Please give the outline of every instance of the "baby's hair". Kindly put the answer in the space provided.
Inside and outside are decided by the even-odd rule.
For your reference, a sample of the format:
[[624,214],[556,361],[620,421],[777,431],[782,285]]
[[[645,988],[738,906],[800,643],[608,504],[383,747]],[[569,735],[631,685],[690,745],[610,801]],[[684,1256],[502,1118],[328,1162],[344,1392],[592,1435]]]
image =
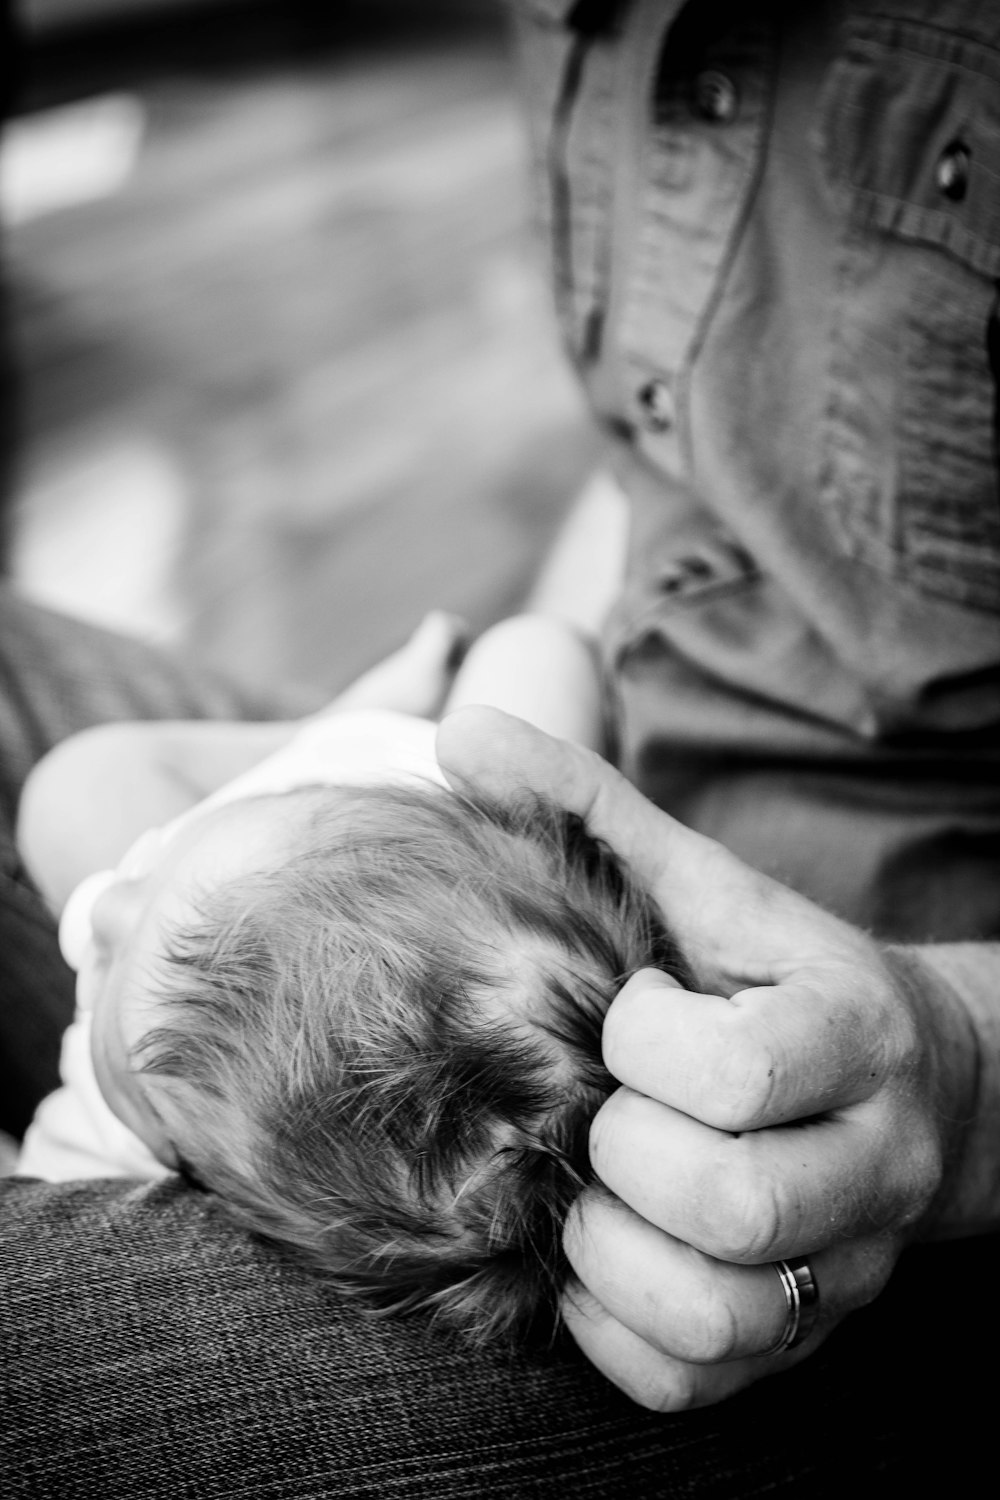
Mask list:
[[218,1194],[241,1223],[301,1252],[345,1290],[386,1311],[426,1310],[481,1343],[551,1339],[568,1270],[560,1239],[569,1205],[591,1179],[587,1132],[596,1109],[617,1085],[601,1061],[601,1027],[615,990],[637,969],[651,964],[684,978],[682,963],[651,902],[608,849],[587,834],[580,820],[538,800],[504,808],[429,785],[425,788],[342,788],[296,794],[309,799],[287,861],[204,894],[196,927],[172,935],[157,1024],[137,1048],[136,1066],[164,1081],[156,1096],[189,1173]]

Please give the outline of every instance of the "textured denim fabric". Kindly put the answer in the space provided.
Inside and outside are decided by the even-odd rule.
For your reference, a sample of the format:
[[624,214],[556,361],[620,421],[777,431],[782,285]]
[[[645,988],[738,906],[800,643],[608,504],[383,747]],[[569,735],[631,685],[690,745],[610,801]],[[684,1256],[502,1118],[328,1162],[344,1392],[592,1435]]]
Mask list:
[[564,338],[604,429],[634,513],[627,591],[607,633],[608,663],[617,691],[624,768],[655,801],[836,910],[892,938],[987,938],[1000,933],[1000,488],[997,466],[997,277],[1000,272],[1000,10],[982,1],[733,5],[642,0],[570,5],[517,0],[539,190]]
[[[991,1347],[998,1331],[995,1298],[964,1295],[988,1282],[997,1247],[976,1244],[941,1248],[903,1268],[889,1293],[868,1313],[859,1314],[803,1369],[771,1380],[724,1406],[673,1418],[642,1412],[569,1352],[542,1366],[474,1354],[413,1323],[365,1318],[312,1277],[229,1226],[213,1203],[176,1184],[91,1183],[53,1186],[13,1180],[0,1184],[0,1468],[4,1500],[387,1500],[394,1496],[438,1500],[532,1500],[798,1497],[802,1500],[911,1493],[977,1494],[977,1464],[989,1461],[991,1393],[979,1377],[975,1351]],[[934,1283],[954,1293],[935,1302],[924,1295]]]

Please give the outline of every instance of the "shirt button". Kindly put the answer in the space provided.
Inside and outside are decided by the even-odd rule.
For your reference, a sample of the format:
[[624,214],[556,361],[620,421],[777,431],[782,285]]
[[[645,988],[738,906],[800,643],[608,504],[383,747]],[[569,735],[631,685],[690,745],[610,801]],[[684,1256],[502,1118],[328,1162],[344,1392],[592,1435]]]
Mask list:
[[637,393],[637,398],[641,411],[643,424],[650,432],[661,433],[668,431],[673,425],[676,417],[675,404],[668,382],[660,377],[649,380]]
[[680,593],[684,582],[683,575],[678,571],[671,569],[665,569],[659,578],[659,585],[662,591],[667,594]]
[[662,568],[659,577],[659,584],[661,591],[667,594],[684,594],[693,592],[712,582],[715,577],[715,570],[706,559],[698,556],[684,556],[672,560]]
[[952,143],[940,156],[937,163],[935,175],[936,184],[941,193],[950,200],[957,202],[965,198],[968,186],[970,162],[970,151],[960,143]]
[[689,556],[681,559],[680,564],[684,569],[687,577],[696,583],[705,583],[711,581],[715,575],[715,571],[708,559],[698,556]]
[[716,124],[728,124],[734,120],[738,112],[739,100],[736,85],[728,75],[719,71],[708,69],[696,75],[693,86],[693,104],[695,112],[705,121]]

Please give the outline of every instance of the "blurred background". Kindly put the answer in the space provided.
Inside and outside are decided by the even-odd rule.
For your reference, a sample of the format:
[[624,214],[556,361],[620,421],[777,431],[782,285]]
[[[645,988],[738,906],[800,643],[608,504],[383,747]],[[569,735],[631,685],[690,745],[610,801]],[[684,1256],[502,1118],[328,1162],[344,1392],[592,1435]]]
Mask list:
[[481,627],[518,606],[595,456],[578,392],[561,360],[530,220],[526,155],[505,26],[492,0],[17,0],[18,65],[0,165],[7,342],[14,379],[15,456],[4,513],[4,567],[23,593],[87,618],[185,648],[244,677],[338,685],[395,645],[429,607],[443,604]]

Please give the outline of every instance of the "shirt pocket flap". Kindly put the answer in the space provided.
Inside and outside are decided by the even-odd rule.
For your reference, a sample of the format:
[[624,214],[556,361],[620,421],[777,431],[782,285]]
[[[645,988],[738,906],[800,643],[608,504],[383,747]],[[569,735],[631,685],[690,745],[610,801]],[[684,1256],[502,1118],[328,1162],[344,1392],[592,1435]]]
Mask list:
[[1000,276],[1000,52],[979,42],[917,23],[886,19],[853,22],[843,49],[826,79],[820,109],[820,147],[835,190],[845,194],[852,222],[947,250],[984,275]]

